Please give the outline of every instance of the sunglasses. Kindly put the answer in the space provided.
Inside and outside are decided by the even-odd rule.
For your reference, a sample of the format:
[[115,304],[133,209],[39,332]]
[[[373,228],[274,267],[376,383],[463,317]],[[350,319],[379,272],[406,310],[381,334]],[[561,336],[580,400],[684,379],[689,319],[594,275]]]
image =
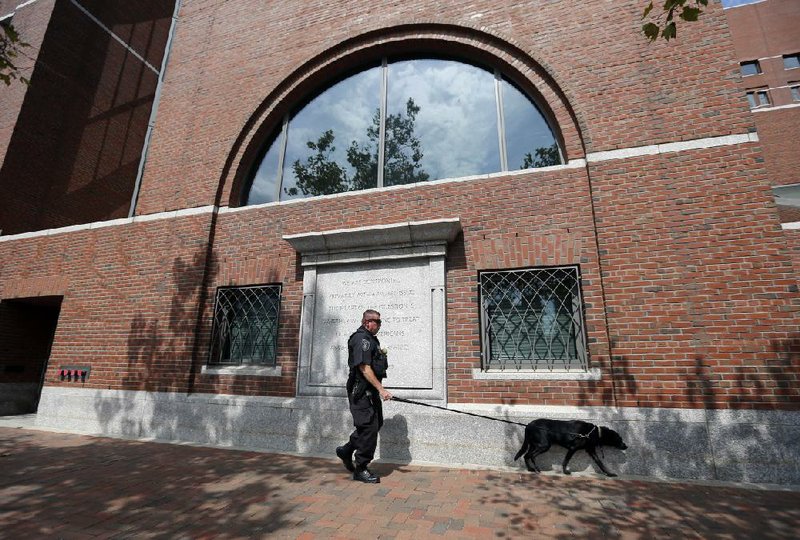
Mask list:
[[374,322],[378,324],[379,325],[383,324],[382,323],[381,319],[367,319],[366,322]]

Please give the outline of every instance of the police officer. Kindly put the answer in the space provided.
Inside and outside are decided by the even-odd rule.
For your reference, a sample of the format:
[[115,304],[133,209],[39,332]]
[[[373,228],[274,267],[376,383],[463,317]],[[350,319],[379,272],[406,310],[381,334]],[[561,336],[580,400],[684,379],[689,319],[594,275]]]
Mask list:
[[[348,339],[348,362],[350,370],[347,385],[349,405],[355,429],[346,444],[336,448],[336,454],[343,462],[348,471],[352,471],[354,480],[369,483],[379,483],[380,479],[366,467],[372,461],[377,444],[378,433],[383,423],[382,400],[392,400],[392,394],[385,389],[380,381],[385,377],[388,366],[386,355],[381,352],[380,344],[376,336],[381,326],[380,312],[368,309],[363,314],[360,328]],[[355,464],[352,458],[355,451]]]

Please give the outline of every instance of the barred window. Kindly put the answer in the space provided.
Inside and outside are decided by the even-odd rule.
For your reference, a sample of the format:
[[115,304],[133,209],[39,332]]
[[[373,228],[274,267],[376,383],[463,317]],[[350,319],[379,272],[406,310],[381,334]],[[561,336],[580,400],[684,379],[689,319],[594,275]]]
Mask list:
[[216,297],[213,324],[209,365],[247,365],[274,366],[276,362],[277,337],[281,289],[280,285],[270,285],[238,288],[218,288]]
[[577,266],[484,272],[479,276],[483,366],[485,371],[532,370],[536,371],[569,370],[588,370],[579,270]]

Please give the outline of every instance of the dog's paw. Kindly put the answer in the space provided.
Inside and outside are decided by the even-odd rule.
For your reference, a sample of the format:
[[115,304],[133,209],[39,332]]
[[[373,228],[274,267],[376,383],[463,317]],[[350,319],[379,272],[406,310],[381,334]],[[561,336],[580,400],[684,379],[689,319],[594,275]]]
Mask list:
[[614,473],[609,472],[605,474],[607,475],[605,476],[610,477],[617,477],[618,475]]
[[567,470],[563,470],[563,473],[566,475],[570,475],[572,474],[571,471]]

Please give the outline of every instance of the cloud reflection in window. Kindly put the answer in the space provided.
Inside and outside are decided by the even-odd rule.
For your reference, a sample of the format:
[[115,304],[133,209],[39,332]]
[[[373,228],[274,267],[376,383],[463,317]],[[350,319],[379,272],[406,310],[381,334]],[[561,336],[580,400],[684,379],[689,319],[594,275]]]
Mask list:
[[[417,182],[560,164],[561,154],[550,127],[533,101],[497,73],[467,63],[441,59],[415,59],[390,62],[363,70],[328,87],[300,107],[271,138],[255,168],[245,205]],[[386,112],[381,114],[381,79],[385,69],[387,80]],[[379,151],[382,121],[385,125],[384,154],[381,161]],[[503,122],[498,130],[498,114],[502,114]]]

